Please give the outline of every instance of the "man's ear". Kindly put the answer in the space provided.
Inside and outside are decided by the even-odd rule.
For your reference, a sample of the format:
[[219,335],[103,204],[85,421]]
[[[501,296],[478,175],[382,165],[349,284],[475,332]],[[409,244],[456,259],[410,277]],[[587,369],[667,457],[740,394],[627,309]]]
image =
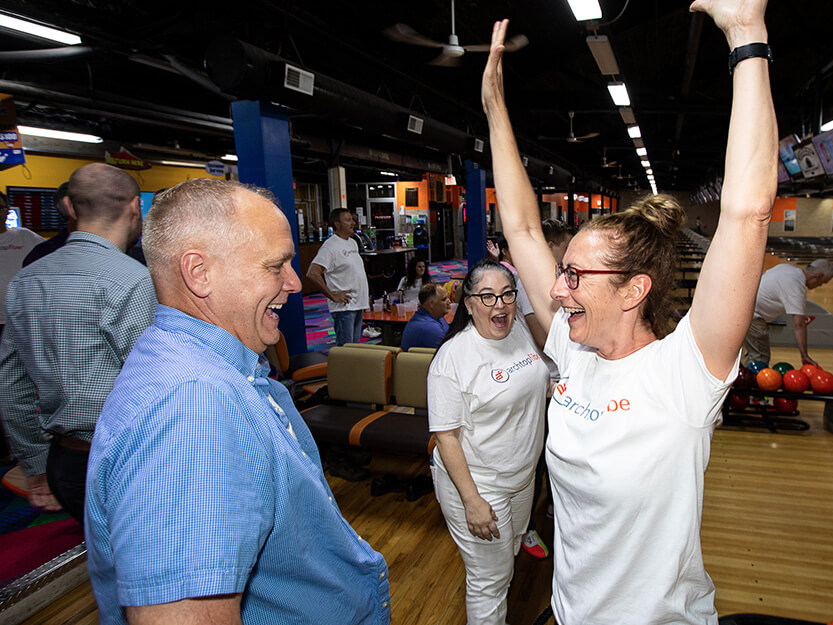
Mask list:
[[141,204],[140,196],[136,196],[129,203],[131,215],[140,219],[141,219],[142,215]]
[[651,289],[652,285],[652,279],[646,274],[638,274],[633,277],[622,287],[623,291],[623,310],[630,310],[640,305],[647,296]]
[[77,221],[77,215],[72,202],[69,197],[70,196],[65,196],[61,201],[65,203],[65,207],[66,207],[69,218]]
[[196,249],[189,249],[180,255],[180,270],[183,281],[187,288],[196,296],[200,298],[206,298],[211,294],[210,265],[210,259],[204,251]]

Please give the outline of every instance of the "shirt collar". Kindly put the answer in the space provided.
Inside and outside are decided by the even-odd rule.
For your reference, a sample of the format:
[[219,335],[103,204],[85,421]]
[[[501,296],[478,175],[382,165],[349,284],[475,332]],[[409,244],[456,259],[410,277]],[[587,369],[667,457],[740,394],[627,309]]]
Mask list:
[[247,347],[238,339],[227,331],[220,327],[189,315],[179,310],[159,304],[158,303],[153,325],[165,331],[185,333],[216,353],[246,377],[252,376],[265,378],[269,372],[268,366],[260,362],[260,356]]
[[69,234],[67,240],[67,244],[74,242],[80,242],[96,244],[97,245],[124,253],[124,251],[119,248],[111,241],[99,235],[89,232],[77,230]]

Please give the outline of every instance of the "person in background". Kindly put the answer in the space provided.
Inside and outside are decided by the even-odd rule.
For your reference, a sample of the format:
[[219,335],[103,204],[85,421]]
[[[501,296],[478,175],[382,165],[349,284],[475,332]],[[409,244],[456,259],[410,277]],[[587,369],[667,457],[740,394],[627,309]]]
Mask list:
[[77,520],[83,521],[84,487],[90,443],[101,408],[138,336],[151,324],[157,301],[148,271],[124,252],[138,238],[142,226],[138,185],[128,173],[109,165],[95,163],[79,168],[70,177],[68,191],[68,213],[76,219],[76,226],[64,246],[21,270],[10,283],[6,305],[8,324],[0,345],[0,376],[6,386],[0,397],[0,410],[13,452],[27,477],[30,504],[49,510],[63,508]]
[[343,517],[323,474],[316,444],[284,385],[268,378],[269,366],[262,352],[280,339],[279,313],[291,293],[300,292],[301,284],[290,263],[295,251],[290,225],[268,191],[217,179],[196,179],[177,185],[158,196],[146,218],[144,249],[160,302],[152,326],[139,338],[103,409],[90,454],[85,532],[90,574],[102,624],[226,623],[292,625],[386,625],[391,621],[388,571],[383,557],[358,536]]
[[54,198],[55,209],[65,221],[65,226],[58,231],[54,236],[34,247],[25,258],[22,265],[24,267],[60,248],[65,244],[69,235],[76,227],[75,219],[69,215],[67,203],[67,198],[68,182],[64,182],[58,188],[55,193]]
[[[704,567],[700,544],[704,480],[714,428],[721,418],[721,406],[738,371],[740,349],[753,312],[777,183],[778,136],[770,89],[764,0],[696,0],[689,10],[707,12],[725,35],[733,54],[732,101],[720,215],[714,238],[705,258],[691,309],[673,329],[670,293],[675,282],[676,244],[687,214],[670,196],[649,196],[625,210],[588,222],[570,242],[561,265],[556,264],[541,232],[538,202],[518,152],[503,92],[502,56],[508,20],[494,24],[491,49],[482,82],[482,100],[489,124],[494,176],[503,229],[539,322],[549,330],[545,349],[559,367],[561,378],[549,406],[547,460],[555,503],[553,610],[559,625],[619,624],[624,625],[717,625],[714,587]],[[561,303],[558,312],[552,313],[552,298]]]
[[43,237],[24,227],[8,228],[6,224],[9,212],[8,197],[0,191],[0,335],[2,335],[6,321],[5,300],[8,286],[13,277],[21,268],[24,260],[31,250],[39,244],[45,241]]
[[515,318],[515,277],[503,264],[486,258],[470,269],[462,285],[462,299],[445,339],[431,363],[427,384],[429,427],[436,439],[432,469],[436,494],[450,532],[460,552],[466,571],[466,608],[468,625],[505,625],[507,609],[507,593],[513,576],[514,562],[530,517],[535,467],[543,445],[545,404],[549,376],[525,324]]
[[764,273],[761,278],[756,297],[754,314],[744,342],[745,353],[741,362],[746,366],[755,361],[770,362],[770,344],[768,323],[785,314],[792,317],[793,331],[803,364],[819,365],[809,356],[807,340],[806,313],[807,289],[812,290],[829,282],[833,276],[833,263],[825,259],[817,259],[803,269],[786,263],[776,265]]
[[449,325],[445,318],[450,309],[450,300],[447,292],[443,285],[436,283],[427,283],[420,290],[418,298],[419,302],[419,307],[404,328],[401,343],[401,349],[406,352],[412,347],[438,348],[448,331]]
[[361,340],[363,311],[369,307],[369,289],[363,261],[357,243],[352,237],[355,230],[355,220],[347,209],[340,208],[331,211],[329,218],[334,231],[334,236],[329,237],[321,246],[308,268],[307,276],[328,299],[328,307],[334,321],[336,345],[341,346],[347,343],[357,343]]
[[432,281],[427,261],[415,256],[410,259],[407,266],[406,275],[400,281],[396,289],[402,293],[402,302],[412,302],[417,301],[421,288]]

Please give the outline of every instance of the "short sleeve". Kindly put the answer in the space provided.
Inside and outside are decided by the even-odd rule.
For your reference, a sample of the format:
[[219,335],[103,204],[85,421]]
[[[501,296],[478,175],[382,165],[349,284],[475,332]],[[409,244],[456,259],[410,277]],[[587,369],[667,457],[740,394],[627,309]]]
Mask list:
[[796,280],[790,280],[785,286],[780,296],[786,315],[806,315],[806,285],[804,281]]
[[323,244],[319,249],[315,257],[313,258],[312,263],[324,267],[325,271],[331,271],[333,266],[333,256],[331,246]]
[[572,343],[569,338],[569,324],[567,320],[567,314],[563,309],[559,309],[554,315],[544,347],[544,352],[557,366],[561,372],[565,372],[568,364],[571,345],[574,349],[583,349],[578,344]]
[[203,383],[190,382],[179,387],[148,410],[128,435],[118,456],[111,459],[112,467],[106,479],[107,517],[114,559],[117,564],[117,582],[120,604],[130,606],[162,603],[193,597],[242,592],[274,520],[274,493],[257,485],[269,483],[273,459],[248,427],[235,401],[216,388]]
[[450,348],[453,343],[446,343],[439,351],[432,362],[429,371],[427,382],[429,428],[431,432],[452,430],[462,426],[471,429],[471,424],[468,418],[468,409],[458,377],[449,360]]

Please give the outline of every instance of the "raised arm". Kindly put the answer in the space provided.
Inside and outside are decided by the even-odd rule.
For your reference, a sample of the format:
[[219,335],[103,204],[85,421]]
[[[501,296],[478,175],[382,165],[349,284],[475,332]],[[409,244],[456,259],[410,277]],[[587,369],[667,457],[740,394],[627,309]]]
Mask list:
[[[733,98],[727,145],[724,182],[721,197],[721,210],[717,228],[702,267],[690,314],[690,320],[694,336],[710,372],[718,378],[723,378],[730,373],[750,323],[761,273],[769,222],[777,188],[777,128],[770,90],[768,59],[751,58],[738,63],[733,74]],[[708,13],[726,37],[730,50],[749,43],[768,42],[764,18],[767,0],[696,0],[689,9]]]
[[483,74],[481,96],[489,125],[493,172],[504,235],[509,243],[512,258],[539,322],[548,330],[553,319],[554,309],[549,293],[555,278],[555,262],[550,252],[540,226],[540,217],[537,199],[522,163],[513,133],[506,106],[503,89],[502,64],[503,44],[509,20],[504,20],[494,24],[490,54]]

